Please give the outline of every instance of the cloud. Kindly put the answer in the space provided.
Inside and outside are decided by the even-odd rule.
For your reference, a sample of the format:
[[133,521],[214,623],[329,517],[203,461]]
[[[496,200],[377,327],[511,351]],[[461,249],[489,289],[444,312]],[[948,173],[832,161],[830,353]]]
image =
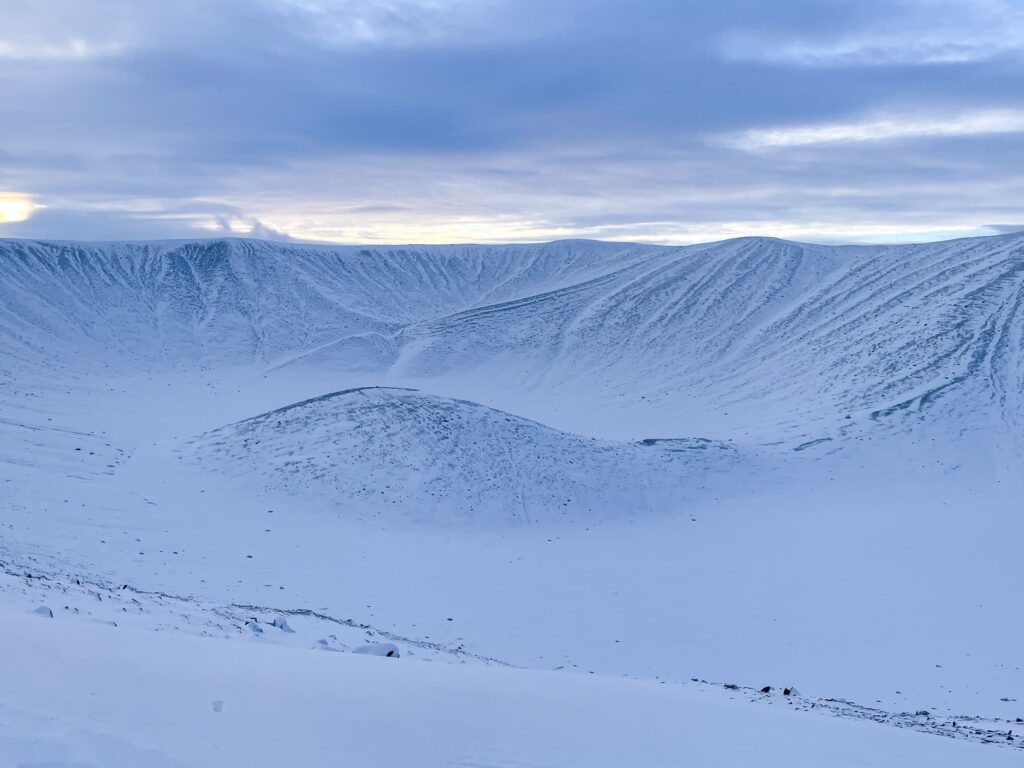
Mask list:
[[[912,232],[981,228],[985,222],[1024,220],[1021,173],[1024,163],[1022,65],[1009,44],[1016,21],[993,0],[980,1],[973,16],[954,5],[888,0],[852,3],[666,0],[246,0],[49,0],[44,14],[35,0],[7,0],[0,40],[17,53],[0,61],[0,187],[27,195],[44,208],[0,233],[100,238],[189,236],[205,232],[260,232],[318,240],[371,241],[540,239],[581,235],[664,240],[750,229],[866,238],[868,226]],[[863,64],[883,58],[877,51],[917,51],[911,57],[889,56],[885,74]],[[946,54],[952,43],[981,51],[995,41],[995,55]],[[725,52],[728,41],[747,41],[744,55]]]
[[838,144],[856,142],[877,142],[899,139],[965,137],[1024,133],[1024,110],[992,110],[949,116],[920,116],[908,115],[871,118],[854,121],[751,130],[721,137],[717,140],[728,146],[746,150],[755,150],[823,144]]
[[386,2],[366,2],[362,0],[263,0],[264,6],[272,12],[282,13],[298,18],[313,38],[326,45],[344,48],[365,46],[391,48],[442,44],[446,42],[474,37],[481,42],[494,39],[496,32],[501,35],[515,32],[515,28],[495,28],[491,21],[500,4],[491,0],[390,0]]
[[731,59],[814,68],[921,66],[976,63],[1024,53],[1024,42],[1021,31],[1011,32],[1003,31],[996,35],[974,39],[955,34],[906,38],[896,35],[844,39],[827,42],[796,41],[785,43],[769,43],[741,37],[724,42],[722,52]]
[[986,229],[990,230],[994,233],[1001,234],[1009,234],[1024,233],[1024,220],[1020,223],[1014,224],[989,224],[985,225]]
[[119,205],[117,201],[83,207],[66,207],[62,205],[35,209],[31,215],[5,219],[3,215],[5,198],[0,194],[0,237],[17,237],[39,239],[90,240],[122,239],[130,240],[169,239],[185,237],[241,236],[272,240],[292,240],[289,235],[233,206],[197,201],[184,205],[155,201]]
[[0,62],[20,61],[37,62],[52,60],[72,63],[115,56],[126,51],[133,39],[138,37],[142,26],[134,16],[129,5],[121,0],[98,0],[87,4],[58,0],[47,2],[45,7],[34,0],[5,0],[2,13],[2,26],[0,30]]
[[[985,62],[1004,57],[1024,57],[1024,10],[1016,0],[975,0],[968,4],[956,0],[895,0],[883,5],[878,14],[868,14],[850,29],[837,28],[810,36],[803,36],[791,30],[781,35],[765,35],[757,31],[735,30],[723,35],[719,49],[726,58],[788,66],[815,68],[928,66]],[[868,8],[876,4],[868,0]]]
[[119,44],[99,44],[83,39],[72,39],[61,43],[48,43],[24,44],[6,40],[0,40],[0,59],[18,59],[29,60],[52,59],[87,59],[114,56],[124,50]]

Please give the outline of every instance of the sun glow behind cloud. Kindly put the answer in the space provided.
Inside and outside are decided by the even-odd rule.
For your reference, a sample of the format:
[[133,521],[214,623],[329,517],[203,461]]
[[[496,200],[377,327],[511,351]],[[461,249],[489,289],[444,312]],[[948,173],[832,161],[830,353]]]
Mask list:
[[[561,224],[539,217],[527,218],[481,214],[447,217],[438,210],[379,212],[347,211],[341,205],[337,209],[260,211],[258,220],[299,240],[351,244],[415,244],[533,242],[578,238],[666,244],[690,244],[750,236],[776,237],[806,242],[833,243],[869,243],[924,242],[997,233],[982,220],[952,225],[938,217],[909,223],[896,218],[871,222],[855,221],[838,217],[796,223],[782,218],[697,220],[638,220],[616,224]],[[218,234],[250,234],[242,228],[225,229],[221,226]]]
[[0,223],[13,223],[27,220],[38,207],[28,196],[15,193],[6,193],[0,192]]

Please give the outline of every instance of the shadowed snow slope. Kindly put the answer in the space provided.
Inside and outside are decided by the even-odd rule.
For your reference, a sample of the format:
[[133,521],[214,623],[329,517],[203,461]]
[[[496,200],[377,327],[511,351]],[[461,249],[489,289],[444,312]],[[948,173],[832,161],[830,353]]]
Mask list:
[[[281,387],[274,406],[346,387],[370,384],[401,385],[478,402],[573,433],[615,439],[708,437],[744,444],[847,452],[866,442],[900,435],[894,453],[920,452],[954,465],[962,455],[1016,471],[1024,425],[1024,235],[1011,235],[923,245],[831,248],[756,237],[681,248],[571,241],[539,245],[373,248],[296,245],[239,240],[94,244],[0,240],[0,400],[9,412],[1,423],[7,462],[74,469],[79,461],[60,446],[72,444],[111,459],[87,471],[114,471],[122,450],[70,404],[67,418],[54,405],[72,394],[94,396],[98,387],[138,389],[147,377],[184,376],[193,389],[217,380],[305,382]],[[272,463],[280,488],[328,488],[361,519],[390,514],[440,522],[430,510],[444,496],[459,520],[597,519],[645,510],[689,485],[685,470],[666,498],[661,452],[587,442],[457,402],[428,401],[423,395],[367,394],[304,403],[269,423],[264,419],[225,429],[210,465],[237,473],[255,457]],[[582,467],[574,480],[553,465],[562,450]],[[228,440],[259,429],[263,444]]]
[[105,365],[136,369],[277,362],[350,340],[351,347],[336,353],[344,365],[386,366],[394,352],[390,336],[404,324],[448,314],[490,299],[504,300],[591,278],[657,248],[586,242],[569,242],[538,246],[364,248],[303,246],[239,240],[129,244],[90,244],[0,240],[0,346],[7,360],[34,362],[77,372]]
[[408,390],[375,387],[346,390],[299,403],[209,432],[191,444],[190,457],[207,468],[245,477],[352,517],[427,522],[432,524],[585,522],[675,509],[706,484],[709,473],[741,468],[736,450],[726,444],[695,441],[674,441],[671,446],[605,442],[567,434],[528,420],[465,401],[440,398]]
[[[67,378],[98,371],[299,367],[346,376],[359,372],[393,381],[500,379],[493,388],[465,387],[497,405],[502,399],[488,390],[537,390],[645,408],[637,422],[647,434],[654,425],[669,426],[673,438],[698,414],[714,436],[773,440],[836,435],[852,425],[904,428],[942,401],[966,429],[1022,431],[1021,394],[1024,383],[1024,235],[1010,235],[923,245],[829,248],[761,238],[677,248],[570,241],[544,245],[375,248],[307,246],[236,240],[94,245],[0,240],[0,373],[17,380],[29,369]],[[564,423],[577,431],[583,414]]]
[[[754,237],[683,248],[577,241],[499,246],[332,247],[228,239],[142,243],[0,242],[0,606],[25,614],[45,603],[59,621],[111,623],[229,637],[235,641],[337,650],[385,640],[402,646],[401,666],[422,656],[650,679],[799,687],[805,696],[848,699],[889,711],[883,721],[905,723],[920,709],[925,731],[994,744],[989,731],[962,728],[965,715],[1002,732],[1022,716],[1020,545],[1024,538],[1024,234],[917,245],[830,247]],[[531,751],[489,761],[468,753],[464,765],[579,764]],[[13,718],[27,728],[28,708],[0,700],[0,738]],[[15,640],[30,659],[33,630]],[[643,724],[631,720],[634,743],[644,743]],[[169,639],[168,657],[188,652]],[[826,749],[814,765],[836,763]],[[1024,743],[999,735],[1010,751]]]
[[[778,437],[791,435],[813,423],[834,431],[845,418],[889,423],[966,392],[976,416],[996,414],[996,420],[1018,426],[1024,368],[1021,363],[1024,328],[1024,235],[909,246],[828,248],[761,239],[736,240],[709,246],[657,252],[614,273],[567,288],[414,325],[401,333],[411,352],[402,361],[404,372],[430,374],[484,366],[526,382],[583,383],[617,395],[637,386],[668,412],[694,399],[720,414],[719,429]],[[963,426],[978,425],[968,417]]]

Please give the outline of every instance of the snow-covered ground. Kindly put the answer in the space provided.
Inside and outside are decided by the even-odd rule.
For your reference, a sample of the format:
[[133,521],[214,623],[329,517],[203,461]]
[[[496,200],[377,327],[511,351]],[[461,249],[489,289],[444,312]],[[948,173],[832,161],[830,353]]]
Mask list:
[[[1024,411],[1024,236],[1007,236],[921,246],[836,248],[751,239],[681,249],[571,241],[540,246],[362,249],[228,241],[90,245],[0,240],[0,604],[5,659],[0,746],[19,765],[325,764],[345,744],[355,763],[401,765],[612,765],[745,764],[958,765],[1019,760],[1024,713],[1020,545],[1024,540],[1021,428]],[[399,661],[334,653],[377,642],[395,643]]]
[[799,697],[764,696],[761,704],[751,704],[747,694],[698,684],[678,685],[523,670],[433,664],[360,655],[323,653],[86,624],[57,619],[5,615],[0,647],[4,660],[0,690],[0,751],[7,766],[102,766],[109,768],[234,765],[263,766],[371,765],[482,768],[717,765],[872,766],[883,765],[1019,765],[1019,753],[821,714],[805,709]]

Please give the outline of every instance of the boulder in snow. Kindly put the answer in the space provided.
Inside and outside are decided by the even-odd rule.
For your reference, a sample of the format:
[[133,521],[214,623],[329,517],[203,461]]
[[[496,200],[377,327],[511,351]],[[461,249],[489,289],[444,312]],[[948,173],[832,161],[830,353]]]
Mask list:
[[380,656],[392,658],[400,658],[399,648],[395,645],[391,643],[376,643],[358,647],[353,650],[353,653]]
[[270,623],[277,628],[286,633],[293,633],[296,631],[291,628],[287,621],[284,617],[277,617]]

